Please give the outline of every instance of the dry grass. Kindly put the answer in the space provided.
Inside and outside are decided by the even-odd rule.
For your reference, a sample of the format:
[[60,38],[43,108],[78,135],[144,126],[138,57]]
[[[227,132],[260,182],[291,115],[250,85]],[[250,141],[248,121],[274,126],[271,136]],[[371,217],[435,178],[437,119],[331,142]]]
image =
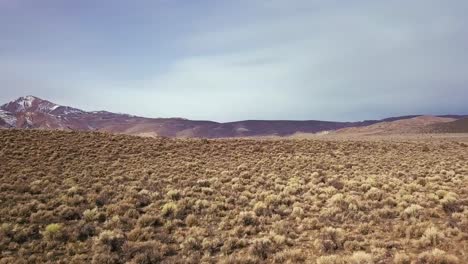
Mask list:
[[443,140],[404,142],[397,140],[373,141],[324,141],[301,139],[250,140],[246,139],[212,140],[153,139],[93,133],[0,130],[0,263],[302,263],[344,263],[348,264],[379,263],[468,263],[468,146],[464,143]]

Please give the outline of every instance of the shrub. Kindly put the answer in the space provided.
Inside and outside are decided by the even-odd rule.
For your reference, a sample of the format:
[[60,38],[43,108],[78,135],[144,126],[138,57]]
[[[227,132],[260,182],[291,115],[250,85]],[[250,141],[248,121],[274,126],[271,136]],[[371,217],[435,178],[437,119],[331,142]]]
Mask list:
[[261,202],[257,202],[254,206],[253,210],[257,216],[266,215],[268,211],[267,206],[266,207],[265,203]]
[[459,264],[459,262],[458,258],[452,255],[448,254],[444,251],[436,248],[430,251],[427,251],[422,253],[418,255],[417,259],[416,264]]
[[172,202],[171,202],[164,204],[164,205],[161,210],[161,214],[166,217],[168,217],[175,216],[177,212],[178,207],[176,203]]
[[344,241],[344,234],[343,230],[339,228],[328,227],[321,229],[320,235],[320,239],[315,240],[314,244],[316,248],[322,252],[328,253],[329,252],[333,252],[337,250],[342,249]]
[[158,263],[162,261],[164,256],[163,255],[163,246],[159,242],[153,241],[149,241],[145,242],[129,242],[124,244],[123,251],[126,259],[130,261],[129,263],[134,264],[147,264]]
[[45,238],[49,240],[53,240],[61,238],[63,234],[62,233],[62,225],[60,224],[55,223],[47,225],[43,234]]
[[282,235],[274,235],[272,238],[272,240],[276,243],[274,244],[280,245],[284,244],[286,241],[286,237]]
[[[201,180],[197,180],[196,182],[198,186],[203,187],[208,187],[210,186],[210,182],[208,180],[204,179],[199,179]],[[220,174],[225,175],[223,174],[228,174],[228,172],[224,171]]]
[[72,186],[74,187],[70,187],[67,191],[67,193],[70,197],[71,196],[78,194],[82,194],[83,192],[84,191],[80,188],[76,186]]
[[272,242],[267,238],[261,238],[259,239],[255,239],[252,243],[249,249],[251,253],[255,256],[265,259],[268,257],[272,250]]
[[137,224],[141,227],[147,227],[151,226],[155,227],[157,226],[161,226],[163,223],[162,219],[158,216],[151,215],[145,214],[139,218]]
[[101,264],[105,263],[106,264],[121,263],[121,259],[117,254],[109,252],[95,252],[93,255],[93,257],[91,263],[94,264]]
[[411,263],[411,259],[410,258],[407,254],[403,253],[396,253],[394,257],[394,264],[409,264]]
[[[15,228],[13,235],[11,238],[12,241],[19,244],[27,242],[30,239],[36,239],[40,237],[36,236],[35,234],[33,238],[30,228]],[[54,240],[52,239],[59,240],[65,237],[61,236],[63,234],[57,234],[57,236],[53,238],[49,238],[49,240]]]
[[90,237],[94,236],[96,232],[96,228],[93,225],[89,224],[84,224],[83,226],[79,227],[78,233],[76,236],[77,239],[81,241],[84,241]]
[[421,213],[423,209],[424,208],[419,205],[413,204],[409,206],[402,212],[402,217],[407,219],[413,217],[417,218]]
[[189,237],[185,239],[185,241],[181,244],[182,248],[187,251],[188,250],[200,250],[202,247],[201,241],[198,238],[194,237]]
[[110,196],[111,196],[110,192],[104,190],[103,192],[102,190],[96,198],[95,201],[96,206],[101,207],[108,203],[109,202],[111,198]]
[[235,249],[240,248],[245,246],[244,241],[234,237],[228,237],[224,242],[221,248],[221,252],[222,252],[225,254],[231,254]]
[[345,241],[343,245],[343,248],[348,251],[357,251],[362,250],[364,249],[362,243],[355,240],[347,240],[349,241]]
[[344,260],[340,256],[336,255],[331,255],[327,256],[322,256],[318,258],[317,257],[316,264],[344,264]]
[[334,195],[329,199],[329,203],[330,201],[331,205],[336,206],[340,208],[346,208],[347,204],[346,199],[345,201],[345,197],[342,193],[338,193]]
[[77,208],[73,208],[68,206],[64,206],[59,208],[58,209],[58,213],[64,221],[65,220],[76,220],[81,218],[81,216]]
[[212,239],[212,240],[208,238],[204,238],[201,245],[202,245],[202,247],[205,252],[209,252],[211,254],[218,252],[223,245],[223,241],[222,240],[218,238]]
[[265,200],[266,204],[270,205],[271,206],[275,206],[279,204],[281,200],[280,199],[279,195],[271,194],[267,196],[266,196]]
[[187,216],[185,220],[186,225],[190,227],[193,226],[197,225],[198,221],[197,217],[195,215],[191,214]]
[[379,201],[383,199],[384,193],[380,189],[373,187],[368,191],[366,192],[365,197],[366,199]]
[[240,222],[244,225],[246,226],[251,225],[256,225],[258,220],[257,221],[257,217],[251,212],[241,212],[239,215]]
[[137,208],[145,207],[151,204],[151,199],[149,195],[145,192],[140,192],[135,198],[135,204]]
[[124,236],[118,232],[114,231],[104,230],[106,231],[101,232],[95,242],[95,246],[99,247],[103,247],[109,251],[112,252],[116,252],[120,251],[125,241]]
[[458,196],[454,193],[448,193],[440,202],[444,211],[448,214],[455,213],[453,212],[458,212],[462,211],[462,209],[458,201]]
[[300,207],[297,206],[293,207],[292,214],[292,216],[302,218],[304,214],[304,210]]
[[256,258],[249,255],[242,254],[238,253],[240,254],[234,254],[227,256],[222,257],[219,262],[219,263],[224,264],[258,264],[259,262],[260,261]]
[[9,223],[2,223],[0,227],[0,234],[6,236],[11,237],[13,234],[13,225],[12,225]]
[[214,192],[215,191],[211,188],[207,187],[202,187],[201,189],[203,193],[203,194],[208,195],[212,195]]
[[92,208],[94,209],[87,209],[83,212],[83,216],[86,221],[91,222],[97,220],[98,216],[98,213],[97,208]]
[[374,261],[371,255],[367,253],[362,251],[360,251],[353,253],[354,254],[350,257],[349,258],[349,263],[352,264],[373,264],[374,262]]
[[307,258],[307,254],[300,249],[289,249],[276,253],[273,257],[273,262],[278,264],[289,263],[293,264],[294,263],[303,263],[305,262]]
[[422,238],[421,237],[421,242],[426,246],[436,246],[442,242],[444,238],[444,234],[441,232],[435,227],[430,227],[425,230],[425,231]]
[[386,219],[392,219],[397,217],[398,215],[398,211],[395,209],[391,209],[387,207],[383,208],[382,208],[376,211],[378,217]]
[[171,190],[167,192],[167,197],[174,201],[176,201],[180,199],[181,198],[181,194],[180,191],[176,190]]

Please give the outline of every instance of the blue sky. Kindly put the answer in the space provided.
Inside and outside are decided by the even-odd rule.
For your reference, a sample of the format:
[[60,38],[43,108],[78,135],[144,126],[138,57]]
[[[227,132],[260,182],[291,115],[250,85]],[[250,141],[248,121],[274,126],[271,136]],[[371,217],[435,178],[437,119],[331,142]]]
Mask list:
[[6,102],[23,95],[33,95],[59,103],[89,110],[106,110],[152,117],[180,117],[220,121],[252,119],[285,119],[358,120],[410,114],[443,114],[468,113],[468,51],[468,2],[460,0],[445,1],[441,0],[388,1],[248,0],[226,1],[216,0],[146,0],[134,1],[112,0],[84,0],[74,1],[52,0],[0,0],[0,102]]

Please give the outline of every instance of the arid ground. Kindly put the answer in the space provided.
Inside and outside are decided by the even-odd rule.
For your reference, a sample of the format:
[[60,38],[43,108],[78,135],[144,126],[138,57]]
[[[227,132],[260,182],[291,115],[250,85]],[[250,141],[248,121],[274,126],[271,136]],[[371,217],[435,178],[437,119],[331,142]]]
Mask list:
[[327,139],[227,139],[211,140],[146,138],[85,132],[68,132],[29,130],[0,130],[0,263],[316,263],[320,264],[419,263],[437,264],[468,263],[468,143],[463,137],[414,139],[408,138],[394,138],[390,140]]

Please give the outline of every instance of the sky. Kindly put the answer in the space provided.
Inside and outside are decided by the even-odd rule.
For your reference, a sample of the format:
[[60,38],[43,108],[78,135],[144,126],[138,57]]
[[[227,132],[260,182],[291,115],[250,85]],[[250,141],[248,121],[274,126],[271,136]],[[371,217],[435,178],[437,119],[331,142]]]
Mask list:
[[468,114],[468,0],[398,0],[386,1],[364,0],[139,0],[83,0],[75,1],[53,0],[0,0],[0,104],[25,95],[33,95],[53,102],[86,110],[104,110],[150,117],[180,117],[199,120],[228,121],[255,119],[316,120],[354,121],[412,114]]

